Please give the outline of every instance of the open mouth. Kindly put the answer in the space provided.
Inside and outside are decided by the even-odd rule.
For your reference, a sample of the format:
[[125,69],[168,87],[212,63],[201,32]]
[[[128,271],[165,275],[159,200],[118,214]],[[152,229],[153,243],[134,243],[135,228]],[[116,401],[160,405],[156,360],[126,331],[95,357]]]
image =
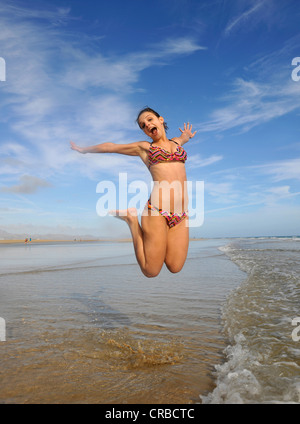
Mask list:
[[157,127],[153,127],[150,131],[153,135],[156,135],[157,133]]

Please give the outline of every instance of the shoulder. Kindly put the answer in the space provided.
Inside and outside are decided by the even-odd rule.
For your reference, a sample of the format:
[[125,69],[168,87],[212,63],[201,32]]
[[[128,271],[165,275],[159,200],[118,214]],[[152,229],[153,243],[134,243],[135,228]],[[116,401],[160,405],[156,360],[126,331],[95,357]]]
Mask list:
[[144,156],[148,155],[149,149],[151,145],[151,143],[147,141],[140,141],[135,143],[138,150],[140,156]]
[[134,156],[142,156],[146,155],[146,152],[148,152],[150,143],[145,141],[140,141],[131,143],[124,144],[112,143],[108,143],[109,147],[110,148],[106,151],[112,153],[117,153]]
[[148,151],[150,146],[151,146],[151,143],[147,141],[140,141],[136,143],[141,150],[145,150]]
[[151,143],[147,141],[140,141],[136,143],[138,151],[138,154],[144,163],[148,166],[148,161],[149,149],[151,145]]

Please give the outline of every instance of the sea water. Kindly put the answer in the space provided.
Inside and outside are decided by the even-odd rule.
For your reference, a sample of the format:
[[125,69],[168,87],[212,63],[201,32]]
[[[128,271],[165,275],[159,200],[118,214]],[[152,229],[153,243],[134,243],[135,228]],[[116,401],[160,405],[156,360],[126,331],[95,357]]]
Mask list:
[[217,247],[227,243],[220,240],[191,241],[187,262],[180,274],[172,274],[164,267],[160,275],[152,280],[144,277],[136,262],[132,243],[91,243],[11,245],[0,246],[0,316],[6,320],[6,342],[0,344],[0,402],[9,403],[200,403],[199,395],[211,392],[215,386],[213,373],[214,365],[221,363],[226,345],[222,332],[221,309],[228,293],[240,283],[244,275]]
[[223,308],[223,318],[224,334],[228,339],[228,345],[224,352],[225,356],[223,364],[216,366],[216,374],[217,386],[209,396],[202,397],[203,403],[300,403],[300,337],[296,337],[300,330],[294,327],[300,324],[300,237],[274,237],[272,238],[244,239],[230,241],[227,245],[219,248],[248,276],[240,286],[230,294]]
[[0,403],[244,403],[266,403],[299,402],[300,342],[292,339],[292,320],[299,315],[299,239],[261,239],[209,240],[191,241],[187,261],[181,273],[171,274],[165,267],[157,278],[149,279],[144,277],[136,263],[132,243],[61,243],[0,246],[0,315],[6,322],[6,341],[0,343]]

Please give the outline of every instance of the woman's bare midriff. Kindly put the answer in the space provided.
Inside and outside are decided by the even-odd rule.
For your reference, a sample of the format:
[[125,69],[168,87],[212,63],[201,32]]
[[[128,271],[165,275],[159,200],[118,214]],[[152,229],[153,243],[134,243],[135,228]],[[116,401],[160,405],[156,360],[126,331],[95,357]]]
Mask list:
[[174,212],[180,214],[187,210],[188,204],[188,197],[186,181],[186,173],[184,164],[179,162],[166,162],[157,164],[151,166],[150,170],[153,180],[153,188],[150,199],[152,205],[169,212]]

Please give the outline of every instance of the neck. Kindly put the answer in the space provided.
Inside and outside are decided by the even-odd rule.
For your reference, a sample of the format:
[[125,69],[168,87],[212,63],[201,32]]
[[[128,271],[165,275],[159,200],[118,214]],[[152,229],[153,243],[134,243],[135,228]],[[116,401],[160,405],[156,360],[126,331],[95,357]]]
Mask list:
[[169,141],[169,139],[167,137],[165,131],[160,138],[152,141],[155,143],[164,143]]

